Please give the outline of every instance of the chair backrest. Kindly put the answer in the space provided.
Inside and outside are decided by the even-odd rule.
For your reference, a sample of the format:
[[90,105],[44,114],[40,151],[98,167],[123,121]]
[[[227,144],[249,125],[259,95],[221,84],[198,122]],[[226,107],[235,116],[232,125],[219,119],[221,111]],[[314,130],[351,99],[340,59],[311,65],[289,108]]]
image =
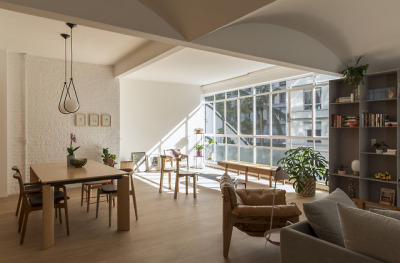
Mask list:
[[[19,184],[20,189],[20,193],[22,197],[23,202],[25,205],[29,205],[29,204],[26,193],[24,186],[24,183],[19,169],[15,166],[11,169],[17,172],[13,174],[13,178],[17,179]],[[13,168],[15,167],[16,169]]]
[[165,155],[175,157],[179,157],[181,153],[180,149],[165,149],[164,152]]
[[221,175],[220,183],[220,187],[224,202],[224,206],[229,204],[231,209],[232,209],[238,205],[238,204],[242,204],[242,202],[239,196],[237,195],[233,181],[230,176],[226,173],[222,176]]

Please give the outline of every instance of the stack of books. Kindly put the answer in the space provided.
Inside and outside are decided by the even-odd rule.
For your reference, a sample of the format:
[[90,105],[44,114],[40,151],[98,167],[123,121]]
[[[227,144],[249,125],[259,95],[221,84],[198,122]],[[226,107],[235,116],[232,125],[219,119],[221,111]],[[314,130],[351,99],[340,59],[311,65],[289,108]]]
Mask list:
[[397,122],[393,122],[387,121],[385,123],[385,127],[397,127]]
[[359,116],[357,115],[345,115],[343,119],[343,127],[355,127],[359,126]]
[[336,99],[336,103],[344,103],[353,102],[351,96],[347,97],[340,97]]
[[363,112],[362,114],[361,123],[362,127],[390,127],[389,124],[391,125],[398,124],[395,122],[389,122],[389,115],[385,113],[373,113]]
[[387,149],[387,151],[382,154],[392,155],[396,155],[397,153],[397,149]]

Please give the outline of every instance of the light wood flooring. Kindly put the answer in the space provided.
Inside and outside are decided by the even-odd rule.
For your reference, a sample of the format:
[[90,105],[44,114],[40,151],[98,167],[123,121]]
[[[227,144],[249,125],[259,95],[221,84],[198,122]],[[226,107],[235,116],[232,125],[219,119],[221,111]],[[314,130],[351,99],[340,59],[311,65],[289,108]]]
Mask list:
[[[113,216],[112,227],[108,228],[108,207],[106,203],[100,203],[99,219],[95,219],[95,204],[91,205],[89,213],[86,212],[86,206],[80,207],[80,188],[74,188],[68,189],[68,194],[71,198],[68,203],[69,208],[71,236],[67,236],[65,224],[55,223],[55,245],[47,250],[41,250],[41,212],[33,212],[29,219],[24,245],[19,245],[20,236],[17,232],[17,217],[14,216],[17,199],[16,195],[0,199],[0,262],[136,262],[144,263],[173,262],[279,262],[279,248],[269,244],[266,249],[264,238],[250,237],[234,228],[230,250],[229,258],[225,259],[222,254],[222,202],[218,182],[200,177],[198,183],[198,198],[193,200],[192,187],[187,197],[184,193],[185,188],[182,180],[177,200],[173,200],[173,192],[167,189],[167,179],[165,179],[163,194],[158,194],[159,173],[138,173],[134,179],[138,207],[139,221],[135,221],[133,208],[131,205],[131,231],[121,232],[116,231],[117,222],[116,217],[116,208],[113,209]],[[302,204],[326,196],[326,192],[318,191],[315,198],[300,198],[295,195],[291,185],[282,186],[279,182],[278,187],[287,189],[287,202],[296,202],[302,210]],[[251,177],[247,188],[266,188],[267,181]],[[221,170],[209,169],[203,173],[222,174]]]

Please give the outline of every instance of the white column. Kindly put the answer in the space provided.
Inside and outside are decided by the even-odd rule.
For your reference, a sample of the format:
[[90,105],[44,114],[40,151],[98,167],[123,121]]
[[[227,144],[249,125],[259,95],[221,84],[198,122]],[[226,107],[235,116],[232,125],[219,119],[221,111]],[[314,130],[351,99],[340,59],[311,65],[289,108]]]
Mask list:
[[7,50],[0,50],[0,197],[5,197],[8,195],[7,190],[7,180],[8,166],[7,159],[8,153],[7,148]]

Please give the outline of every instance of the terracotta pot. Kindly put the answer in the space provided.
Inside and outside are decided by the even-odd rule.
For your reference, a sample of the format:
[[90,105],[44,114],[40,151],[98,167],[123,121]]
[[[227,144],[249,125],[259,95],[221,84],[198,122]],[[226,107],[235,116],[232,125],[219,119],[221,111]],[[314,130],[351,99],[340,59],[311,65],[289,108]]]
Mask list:
[[103,160],[104,164],[108,165],[113,167],[115,162],[112,158],[106,158],[104,159]]

